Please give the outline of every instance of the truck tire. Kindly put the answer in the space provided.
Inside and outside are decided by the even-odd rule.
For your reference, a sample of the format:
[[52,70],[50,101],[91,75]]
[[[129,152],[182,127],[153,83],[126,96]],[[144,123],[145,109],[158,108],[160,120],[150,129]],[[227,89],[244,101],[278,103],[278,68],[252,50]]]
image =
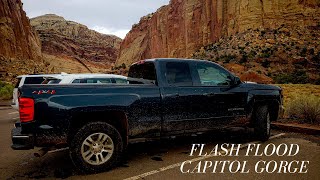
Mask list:
[[268,107],[267,105],[261,105],[263,106],[258,106],[255,111],[254,118],[255,116],[255,123],[254,132],[257,139],[261,141],[266,141],[268,140],[270,136],[271,126],[270,116],[269,112]]
[[111,125],[107,123],[103,122],[93,122],[87,124],[77,131],[70,144],[70,156],[73,163],[79,170],[85,173],[96,173],[104,171],[110,169],[116,165],[120,158],[121,154],[123,150],[123,142],[120,133]]

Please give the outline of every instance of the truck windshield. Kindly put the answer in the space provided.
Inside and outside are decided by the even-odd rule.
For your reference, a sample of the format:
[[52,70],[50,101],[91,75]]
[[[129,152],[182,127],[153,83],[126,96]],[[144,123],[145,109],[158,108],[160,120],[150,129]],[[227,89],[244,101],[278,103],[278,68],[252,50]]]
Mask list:
[[[132,79],[138,79],[147,80],[151,81],[149,82],[155,84],[157,79],[156,77],[156,73],[154,63],[150,62],[146,62],[141,64],[136,64],[130,67],[130,70],[128,75],[130,84],[134,84],[139,83],[136,81]],[[141,83],[145,83],[143,82],[141,81]]]

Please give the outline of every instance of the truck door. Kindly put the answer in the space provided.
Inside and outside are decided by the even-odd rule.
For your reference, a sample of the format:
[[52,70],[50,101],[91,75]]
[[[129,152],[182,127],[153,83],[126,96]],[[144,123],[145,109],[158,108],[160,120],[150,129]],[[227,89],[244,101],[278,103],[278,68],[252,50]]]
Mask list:
[[174,134],[180,134],[184,133],[186,123],[188,119],[192,118],[193,110],[193,105],[198,104],[194,102],[198,100],[194,93],[193,85],[193,81],[190,70],[188,62],[166,62],[161,64],[162,69],[164,69],[164,84],[161,89],[162,97],[163,122],[162,127],[162,132],[167,135]]
[[207,131],[205,130],[221,127],[231,122],[230,120],[236,116],[245,114],[245,110],[243,106],[245,98],[245,94],[241,92],[237,92],[231,85],[232,79],[230,73],[221,67],[213,63],[205,62],[197,62],[192,65],[192,75],[195,79],[194,86],[194,91],[197,95],[198,98],[196,106],[198,106],[198,110],[194,112],[192,120],[186,124],[186,131]]
[[131,87],[133,87],[129,93],[137,96],[140,98],[135,103],[131,104],[128,117],[129,117],[128,121],[129,131],[129,136],[136,138],[160,137],[162,119],[160,90],[158,86],[155,67],[154,62],[142,61],[138,63],[131,66],[128,76],[128,80],[130,84],[140,84]]

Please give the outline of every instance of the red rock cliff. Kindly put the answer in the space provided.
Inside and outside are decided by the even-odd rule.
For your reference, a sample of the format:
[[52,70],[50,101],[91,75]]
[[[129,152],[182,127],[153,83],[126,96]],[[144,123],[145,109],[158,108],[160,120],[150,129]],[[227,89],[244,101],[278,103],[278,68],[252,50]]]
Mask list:
[[22,4],[20,0],[0,0],[0,55],[10,58],[40,59],[41,55],[41,44],[38,37],[33,30],[25,13],[22,8]]
[[140,59],[160,57],[188,57],[201,47],[217,41],[219,38],[243,32],[251,28],[275,28],[284,24],[286,27],[315,25],[320,22],[320,1],[316,0],[287,0],[283,1],[275,0],[171,0],[169,5],[161,7],[156,13],[143,17],[138,24],[134,25],[123,41],[121,45],[119,56],[117,60],[118,65],[124,63],[128,65]]
[[60,73],[62,70],[69,73],[76,72],[103,72],[107,69],[110,69],[112,64],[116,61],[120,45],[121,39],[113,35],[108,35],[102,34],[90,29],[84,25],[71,21],[66,20],[62,17],[52,14],[48,14],[30,19],[31,24],[37,31],[40,37],[44,59],[50,63],[50,69],[54,72]]
[[37,34],[32,28],[27,17],[25,12],[23,11],[22,4],[20,0],[0,0],[0,80],[9,81],[13,81],[17,75],[23,74],[36,73],[40,73],[45,71],[45,66],[42,60],[41,49],[41,44]]

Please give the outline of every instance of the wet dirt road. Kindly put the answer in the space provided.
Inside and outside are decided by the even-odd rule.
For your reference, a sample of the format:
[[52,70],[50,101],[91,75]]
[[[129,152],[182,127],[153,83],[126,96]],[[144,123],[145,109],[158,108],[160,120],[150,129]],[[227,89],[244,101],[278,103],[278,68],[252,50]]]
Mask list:
[[[123,161],[118,167],[106,172],[97,174],[85,175],[78,172],[73,166],[71,162],[67,151],[50,153],[41,158],[36,158],[33,154],[38,149],[25,151],[13,151],[10,147],[11,143],[10,134],[14,122],[18,120],[18,115],[14,110],[6,108],[7,109],[0,109],[0,179],[25,179],[29,178],[34,179],[53,179],[57,178],[80,179],[162,179],[320,179],[320,136],[314,136],[290,133],[286,132],[272,131],[273,138],[267,142],[262,143],[262,148],[271,143],[276,145],[297,143],[300,148],[299,153],[293,157],[282,156],[284,157],[273,156],[267,157],[244,156],[247,148],[245,144],[254,142],[250,133],[235,131],[216,132],[217,133],[204,136],[180,138],[171,140],[166,140],[155,142],[141,143],[130,145]],[[240,162],[248,161],[246,168],[251,172],[242,174],[239,172],[233,174],[226,170],[225,173],[211,173],[212,169],[208,168],[207,172],[202,174],[196,173],[181,173],[181,164],[189,159],[193,163],[185,165],[183,171],[193,170],[199,162],[212,161],[210,162],[231,160],[231,162],[236,160]],[[259,160],[280,162],[281,161],[309,161],[308,167],[308,172],[303,174],[277,173],[255,173],[255,165]],[[240,143],[244,147],[239,151],[240,156],[210,157],[189,156],[191,148],[193,143],[198,144],[206,144],[203,152],[211,151],[216,144],[231,143],[237,144]]]

